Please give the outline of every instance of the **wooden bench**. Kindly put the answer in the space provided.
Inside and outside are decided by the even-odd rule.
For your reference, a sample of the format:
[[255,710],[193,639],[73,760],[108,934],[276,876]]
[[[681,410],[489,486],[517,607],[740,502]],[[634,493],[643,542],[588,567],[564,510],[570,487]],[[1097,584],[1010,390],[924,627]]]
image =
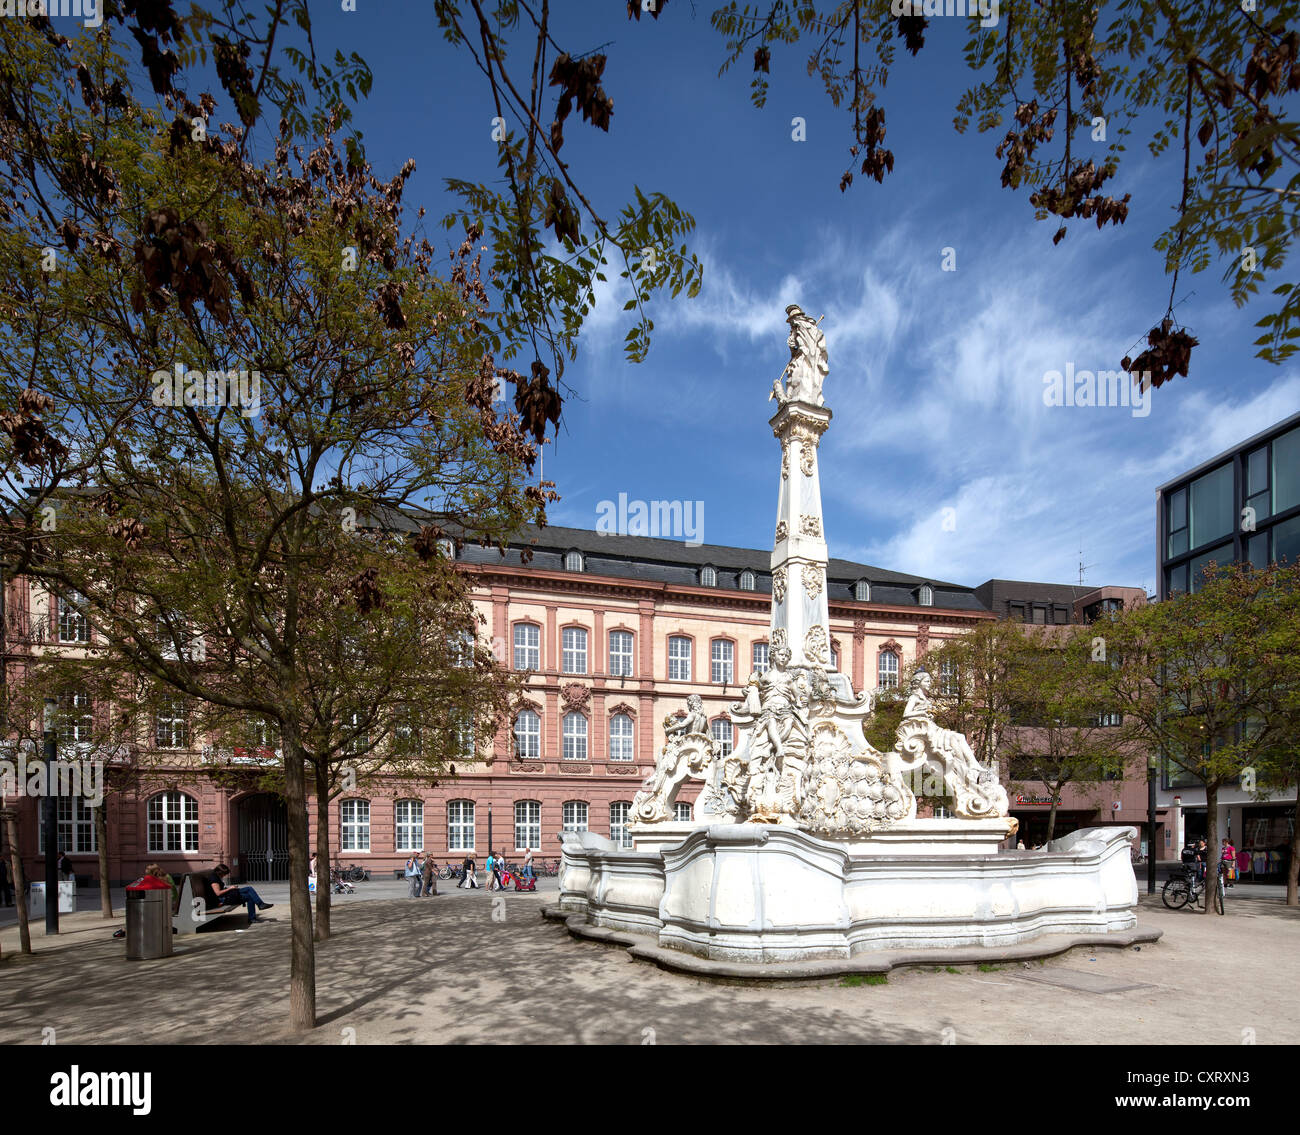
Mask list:
[[192,873],[184,876],[179,884],[179,896],[173,918],[173,926],[178,934],[196,933],[200,927],[225,916],[246,913],[246,904],[242,902],[233,904],[223,903],[213,890],[210,881],[205,874]]

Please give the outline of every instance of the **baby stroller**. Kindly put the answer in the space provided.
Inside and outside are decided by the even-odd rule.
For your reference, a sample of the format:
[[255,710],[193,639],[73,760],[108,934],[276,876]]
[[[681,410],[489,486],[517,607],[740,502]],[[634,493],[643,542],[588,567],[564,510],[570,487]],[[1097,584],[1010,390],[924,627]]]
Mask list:
[[508,885],[511,880],[513,880],[515,892],[534,892],[536,888],[535,885],[535,879],[531,876],[525,876],[516,871],[502,877]]
[[348,895],[355,894],[355,888],[352,883],[345,878],[341,869],[336,866],[331,868],[331,893]]

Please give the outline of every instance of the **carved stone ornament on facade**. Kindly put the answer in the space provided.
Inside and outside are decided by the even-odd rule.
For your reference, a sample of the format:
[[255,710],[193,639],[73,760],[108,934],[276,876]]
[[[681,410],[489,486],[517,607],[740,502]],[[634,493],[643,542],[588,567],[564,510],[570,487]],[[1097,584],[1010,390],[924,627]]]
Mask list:
[[788,535],[788,527],[785,521],[783,520],[778,522],[776,529],[776,540],[778,543],[787,539]]
[[902,652],[902,646],[896,641],[891,638],[878,647],[878,652],[891,651],[901,658]]
[[925,654],[928,650],[930,634],[930,627],[928,623],[919,623],[917,631],[917,653],[918,657]]
[[788,646],[787,633],[784,628],[778,627],[773,629],[770,638],[770,654],[775,654],[775,652]]
[[586,774],[590,772],[590,766],[587,761],[572,760],[561,762],[559,769],[561,773],[580,774]]
[[802,535],[813,537],[818,537],[822,536],[821,520],[816,514],[804,514],[800,515],[800,531]]
[[608,707],[608,714],[613,715],[622,714],[630,716],[635,716],[636,710],[633,706],[625,702],[620,702]]
[[586,687],[579,683],[568,683],[561,688],[561,695],[564,706],[567,710],[578,710],[585,709],[590,700],[590,690]]
[[614,775],[636,775],[639,771],[637,766],[629,764],[617,764],[611,763],[606,766],[607,774]]
[[824,664],[828,663],[828,643],[825,627],[820,624],[816,624],[808,629],[804,639],[803,647],[805,656],[817,662]]
[[782,450],[781,475],[783,479],[788,479],[789,461],[789,455],[787,446],[783,445]]
[[800,465],[801,471],[805,477],[812,477],[814,470],[814,447],[808,440],[802,440],[800,446]]
[[775,602],[780,603],[784,601],[786,590],[786,578],[784,566],[774,570],[772,574],[772,594]]
[[805,564],[802,569],[802,580],[804,588],[809,598],[815,598],[821,593],[823,586],[823,577],[819,565]]
[[515,773],[539,773],[544,772],[544,764],[540,762],[532,761],[510,760],[508,767],[510,772]]
[[866,631],[866,622],[864,618],[859,617],[854,619],[853,628],[853,635],[855,642],[860,644],[865,639]]

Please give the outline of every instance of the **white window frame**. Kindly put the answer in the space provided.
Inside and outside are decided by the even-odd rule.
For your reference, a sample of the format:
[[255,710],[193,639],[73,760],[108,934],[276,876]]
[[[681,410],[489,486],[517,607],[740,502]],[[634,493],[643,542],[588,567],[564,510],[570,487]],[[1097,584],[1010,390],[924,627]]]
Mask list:
[[668,637],[668,680],[690,681],[692,670],[692,650],[693,642],[689,637],[677,635]]
[[871,586],[868,580],[859,580],[855,583],[854,590],[854,597],[856,601],[863,602],[870,602],[871,596]]
[[754,573],[747,569],[741,572],[739,579],[739,589],[747,591],[754,591],[756,586],[756,578]]
[[72,591],[66,597],[58,596],[56,600],[58,613],[58,641],[62,644],[87,644],[90,640],[89,620],[83,608],[87,598],[79,592]]
[[751,660],[752,672],[760,674],[765,673],[770,667],[770,644],[766,642],[754,642],[751,649]]
[[715,568],[711,565],[706,565],[700,569],[700,585],[706,587],[717,587],[717,573]]
[[589,830],[589,804],[585,801],[572,800],[564,802],[562,809],[562,831],[567,832],[585,832]]
[[710,652],[711,664],[710,672],[712,682],[722,684],[735,684],[735,644],[729,639],[712,639]]
[[[97,836],[95,828],[95,811],[82,796],[62,796],[57,798],[57,813],[56,822],[58,847],[71,855],[85,855],[98,853]],[[45,807],[42,799],[38,812],[38,844],[42,849],[45,844]]]
[[188,704],[183,697],[165,698],[155,716],[155,749],[181,750],[189,748],[189,715]]
[[525,707],[516,715],[513,731],[516,742],[516,756],[522,760],[539,760],[541,753],[540,738],[540,715],[534,710]]
[[157,793],[148,800],[146,812],[147,846],[150,854],[198,853],[198,839],[198,802],[193,796],[177,791]]
[[617,762],[632,762],[635,758],[635,723],[629,715],[620,713],[611,716],[609,723],[609,760]]
[[955,697],[959,692],[958,673],[956,662],[951,659],[946,659],[941,662],[939,670],[939,687],[941,696]]
[[514,802],[514,834],[516,851],[523,851],[527,848],[538,850],[541,840],[541,802],[536,800],[521,800]]
[[[897,689],[899,684],[899,670],[901,661],[897,653],[891,650],[880,651],[878,658],[878,689]],[[887,665],[887,659],[892,661]]]
[[692,818],[693,805],[686,802],[675,802],[674,807],[674,822],[690,822]]
[[721,757],[729,756],[734,749],[735,729],[734,725],[730,720],[723,718],[718,718],[710,723],[710,734],[713,740],[718,743]]
[[475,802],[466,798],[447,801],[448,851],[472,852],[475,850]]
[[62,692],[58,697],[57,722],[52,724],[57,730],[59,752],[69,749],[76,750],[90,745],[93,735],[93,717],[94,703],[89,693],[83,687]]
[[541,629],[539,625],[532,623],[517,623],[514,627],[513,638],[514,654],[514,669],[518,671],[535,671],[540,669],[540,649]]
[[573,572],[583,572],[585,569],[585,558],[581,552],[574,550],[566,553],[565,558],[565,570]]
[[566,760],[587,760],[589,747],[589,722],[585,715],[576,710],[565,714],[562,721],[562,757]]
[[609,662],[611,676],[628,677],[633,676],[635,642],[632,632],[624,630],[614,630],[609,633]]
[[344,852],[369,852],[371,848],[370,838],[371,816],[370,799],[350,798],[342,801],[340,805],[340,849]]
[[561,654],[562,672],[568,674],[584,675],[588,673],[588,633],[585,628],[569,626],[562,629],[562,650]]
[[933,606],[933,590],[928,584],[920,586],[918,597],[919,605],[926,606]]
[[619,848],[630,849],[633,845],[629,828],[631,815],[631,803],[627,801],[616,801],[611,803],[609,807],[610,825],[610,838]]
[[395,823],[395,850],[399,852],[419,851],[424,849],[424,841],[423,800],[408,798],[395,801],[394,819]]

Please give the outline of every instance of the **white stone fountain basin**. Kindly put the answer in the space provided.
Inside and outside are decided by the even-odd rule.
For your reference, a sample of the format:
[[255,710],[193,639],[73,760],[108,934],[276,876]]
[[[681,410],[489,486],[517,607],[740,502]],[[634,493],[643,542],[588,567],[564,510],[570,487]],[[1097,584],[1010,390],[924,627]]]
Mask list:
[[1048,953],[1061,949],[1059,936],[1115,936],[1115,945],[1155,937],[1135,930],[1138,891],[1130,857],[1131,828],[1091,828],[1072,833],[1039,852],[995,850],[987,846],[999,823],[1005,839],[1005,821],[919,820],[853,841],[821,839],[788,825],[670,825],[655,825],[653,838],[638,832],[638,850],[622,850],[595,833],[565,834],[559,905],[551,914],[565,918],[575,934],[589,928],[635,935],[661,948],[724,962],[763,965],[851,958],[877,951],[919,951],[1006,947],[1054,938]]

